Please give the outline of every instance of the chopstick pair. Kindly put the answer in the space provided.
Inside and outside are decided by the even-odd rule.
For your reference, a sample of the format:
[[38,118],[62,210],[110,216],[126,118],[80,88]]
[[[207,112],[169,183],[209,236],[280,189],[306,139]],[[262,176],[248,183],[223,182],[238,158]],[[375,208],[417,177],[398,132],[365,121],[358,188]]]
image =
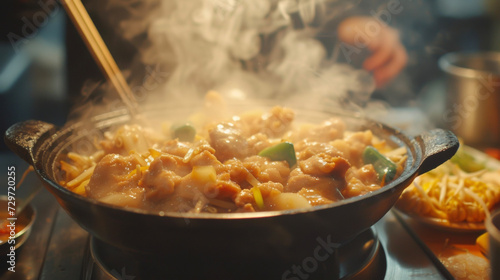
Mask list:
[[64,7],[74,24],[95,60],[98,65],[104,73],[107,79],[110,81],[117,91],[120,97],[128,109],[133,118],[137,112],[137,102],[132,92],[110,52],[93,22],[86,9],[80,0],[62,0]]

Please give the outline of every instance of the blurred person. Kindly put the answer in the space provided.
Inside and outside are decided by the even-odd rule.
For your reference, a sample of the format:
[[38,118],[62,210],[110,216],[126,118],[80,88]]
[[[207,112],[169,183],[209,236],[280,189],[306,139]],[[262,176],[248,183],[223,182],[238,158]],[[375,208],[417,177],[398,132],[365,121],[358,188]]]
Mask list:
[[360,44],[358,41],[359,31],[368,28],[366,26],[375,25],[373,34],[366,33],[365,43],[361,43],[372,53],[363,61],[362,67],[372,73],[378,89],[384,86],[397,76],[406,65],[408,59],[406,50],[401,41],[397,30],[371,17],[350,17],[341,22],[338,28],[338,36],[341,41],[351,45]]

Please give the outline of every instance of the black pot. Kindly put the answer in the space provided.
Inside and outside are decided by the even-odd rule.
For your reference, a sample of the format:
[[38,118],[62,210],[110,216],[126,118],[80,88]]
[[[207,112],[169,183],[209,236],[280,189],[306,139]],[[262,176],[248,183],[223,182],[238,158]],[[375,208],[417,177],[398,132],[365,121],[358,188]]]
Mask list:
[[[312,265],[316,260],[317,270],[307,274],[309,280],[313,278],[319,267],[326,266],[329,259],[323,257],[335,254],[335,249],[371,227],[391,209],[404,189],[419,175],[433,169],[452,157],[460,144],[453,133],[439,129],[429,131],[411,139],[399,131],[366,118],[342,116],[352,129],[371,129],[375,135],[396,145],[406,147],[408,158],[402,174],[384,187],[366,195],[350,198],[334,204],[287,211],[220,214],[167,213],[163,215],[118,207],[80,196],[59,185],[55,167],[59,158],[69,147],[83,144],[89,136],[96,135],[113,125],[124,123],[130,120],[126,112],[115,112],[95,118],[90,127],[81,123],[75,123],[60,129],[51,124],[39,121],[28,121],[15,124],[6,131],[5,140],[10,149],[34,167],[45,186],[57,199],[60,204],[79,225],[100,241],[127,254],[135,254],[141,259],[150,261],[159,265],[138,267],[138,273],[152,273],[154,267],[172,275],[189,275],[198,269],[186,269],[186,264],[207,263],[215,271],[223,271],[230,267],[238,267],[239,274],[234,279],[263,279],[263,275],[276,279],[306,279],[293,270],[308,261]],[[311,113],[314,118],[332,115],[329,113]],[[262,268],[264,263],[272,263],[271,267]],[[217,279],[203,273],[205,279]]]

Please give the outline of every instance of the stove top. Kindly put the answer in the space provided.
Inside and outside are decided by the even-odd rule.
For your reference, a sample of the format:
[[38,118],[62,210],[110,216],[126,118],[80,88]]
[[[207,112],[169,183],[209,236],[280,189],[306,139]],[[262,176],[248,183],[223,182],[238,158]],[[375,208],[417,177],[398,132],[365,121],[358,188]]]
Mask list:
[[[121,265],[120,261],[124,254],[119,252],[113,252],[114,248],[110,248],[94,239],[74,222],[58,204],[54,197],[44,189],[38,195],[32,203],[37,210],[38,216],[29,239],[17,252],[16,272],[6,271],[1,275],[2,279],[26,279],[57,280],[76,279],[93,280],[108,279],[131,280],[143,279],[136,276],[137,272],[134,265],[128,264]],[[414,239],[406,230],[393,213],[391,211],[368,231],[362,234],[352,246],[357,247],[366,247],[362,256],[348,254],[352,251],[348,247],[338,254],[338,258],[344,258],[339,268],[326,268],[338,271],[341,279],[446,279]],[[266,265],[256,263],[254,269],[258,269]],[[289,279],[301,279],[291,275]],[[333,280],[339,277],[326,277]]]
[[128,253],[109,245],[91,237],[84,263],[88,264],[84,269],[83,279],[89,280],[132,279],[206,279],[209,274],[211,279],[274,279],[278,278],[285,279],[297,279],[295,278],[317,279],[384,279],[386,268],[386,259],[384,250],[379,241],[375,229],[369,229],[353,240],[339,248],[335,253],[320,262],[304,262],[301,269],[287,274],[281,268],[278,262],[274,263],[269,261],[264,263],[260,260],[240,259],[223,263],[205,257],[199,258],[195,256],[186,263],[176,263],[175,254],[168,254],[164,256],[152,255],[140,255],[136,253]]

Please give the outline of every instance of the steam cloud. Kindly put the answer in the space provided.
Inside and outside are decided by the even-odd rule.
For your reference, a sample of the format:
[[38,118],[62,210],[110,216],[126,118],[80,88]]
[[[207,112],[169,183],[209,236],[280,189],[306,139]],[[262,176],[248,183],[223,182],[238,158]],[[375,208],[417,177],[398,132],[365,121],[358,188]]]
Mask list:
[[[215,90],[227,98],[278,99],[284,104],[300,104],[315,109],[326,107],[366,106],[376,86],[369,73],[346,64],[337,63],[335,55],[328,58],[326,48],[315,36],[328,20],[327,0],[280,1],[276,0],[173,0],[167,1],[145,0],[129,0],[125,1],[111,1],[103,8],[111,10],[114,4],[130,11],[127,18],[118,22],[116,31],[139,47],[135,65],[147,70],[145,79],[130,87],[141,105],[160,100],[201,100],[206,91]],[[116,96],[108,95],[107,100],[116,105]],[[122,69],[126,77],[135,72],[130,69]],[[148,42],[138,40],[146,31]],[[99,87],[104,92],[109,90],[109,84]],[[105,111],[111,109],[108,104]]]
[[[346,65],[340,65],[327,60],[325,47],[314,36],[319,28],[309,26],[318,15],[314,12],[319,8],[320,1],[298,1],[299,5],[290,5],[296,1],[221,0],[217,1],[177,1],[163,1],[159,18],[152,24],[149,35],[157,49],[170,50],[165,52],[154,52],[163,56],[160,61],[175,61],[175,69],[162,91],[169,95],[196,96],[213,88],[229,96],[234,91],[249,97],[289,97],[295,95],[305,95],[310,99],[312,95],[328,95],[342,99],[350,91],[370,93],[374,88],[370,81],[364,83],[365,88],[360,88],[359,80],[365,73],[353,69]],[[292,17],[297,21],[301,21],[304,28],[294,28]]]

